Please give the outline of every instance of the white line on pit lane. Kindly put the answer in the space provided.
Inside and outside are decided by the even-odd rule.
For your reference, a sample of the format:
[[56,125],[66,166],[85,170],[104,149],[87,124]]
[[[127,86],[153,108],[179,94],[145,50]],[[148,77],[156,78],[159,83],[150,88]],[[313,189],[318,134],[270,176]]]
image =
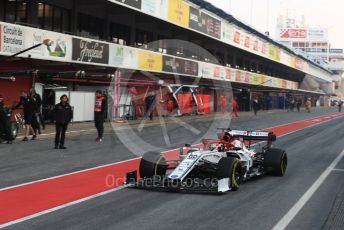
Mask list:
[[4,224],[0,225],[0,229],[16,224],[44,215],[61,209],[80,203],[84,202],[91,199],[95,198],[114,192],[122,189],[128,186],[129,185],[124,185],[119,187],[90,196],[68,203],[49,209],[27,216],[23,218],[18,219]]
[[341,169],[335,168],[331,171],[335,171],[344,172],[344,169]]
[[329,175],[332,171],[334,171],[336,166],[341,160],[344,156],[344,149],[328,167],[319,177],[312,185],[303,195],[293,206],[272,229],[273,230],[281,230],[285,229],[305,205]]

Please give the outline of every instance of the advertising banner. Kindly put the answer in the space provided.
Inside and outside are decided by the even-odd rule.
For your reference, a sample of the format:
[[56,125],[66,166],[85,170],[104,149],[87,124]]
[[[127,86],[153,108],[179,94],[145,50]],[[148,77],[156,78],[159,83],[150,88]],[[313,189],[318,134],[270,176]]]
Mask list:
[[273,60],[276,60],[276,47],[273,45],[269,45],[269,58]]
[[221,37],[221,21],[218,20],[203,12],[202,11],[192,7],[190,7],[189,20],[189,27],[196,30],[218,39],[222,38]]
[[142,0],[142,11],[147,14],[162,19],[167,20],[168,8],[168,0]]
[[253,50],[257,52],[258,52],[259,48],[259,44],[258,40],[255,40],[253,43]]
[[168,21],[186,27],[190,26],[189,25],[189,17],[190,9],[189,5],[184,2],[181,0],[169,0],[168,9]]
[[267,53],[267,46],[265,42],[262,42],[261,45],[261,53],[264,55],[268,54]]
[[139,9],[141,9],[141,0],[111,0],[109,1],[115,2],[119,2],[132,7]]
[[163,58],[162,54],[146,51],[139,50],[138,53],[138,65],[139,69],[161,72],[162,70],[162,66]]
[[209,63],[206,63],[202,62],[201,65],[202,68],[201,77],[209,79],[213,79],[214,78],[213,73],[214,75],[214,65]]
[[319,28],[280,28],[278,36],[279,40],[296,40],[294,41],[301,40],[309,40],[324,41],[328,40],[328,33],[327,29]]
[[240,44],[241,39],[241,35],[239,31],[236,30],[234,33],[234,35],[233,39],[234,43],[239,44]]
[[231,81],[231,77],[232,73],[231,75],[231,69],[229,68],[224,68],[225,74],[225,80],[227,81]]
[[1,32],[2,38],[1,36],[2,43],[2,47],[1,51],[7,53],[14,54],[19,52],[25,49],[25,29],[22,28],[14,25],[10,25],[4,24],[2,27],[2,34]]
[[327,29],[319,28],[309,28],[307,31],[307,38],[310,40],[316,40],[321,41],[328,40],[328,33]]
[[244,46],[249,49],[250,47],[250,38],[247,34],[245,37],[244,44]]
[[207,34],[218,39],[222,38],[221,37],[221,21],[214,18],[213,17],[202,12],[202,22],[204,19],[206,24],[205,30],[206,28],[206,34]]
[[252,84],[257,85],[261,83],[260,79],[260,75],[255,73],[253,75],[253,79]]
[[54,60],[71,61],[72,57],[72,40],[71,36],[66,35],[52,32],[48,31],[31,29],[32,28],[26,30],[25,47],[31,47],[38,44],[45,42],[46,43],[34,49],[33,49],[28,52],[33,58],[38,58],[43,59]]
[[128,47],[123,46],[115,44],[110,44],[109,62],[109,66],[110,65],[123,68],[132,69],[138,69],[138,50],[134,48]]
[[279,37],[281,38],[288,39],[306,39],[307,37],[307,31],[306,29],[298,28],[282,28],[281,30],[280,28],[280,33]]
[[107,43],[102,43],[97,41],[82,39],[76,38],[72,38],[73,49],[72,54],[72,60],[77,61],[83,62],[94,63],[108,64],[109,58],[109,44]]
[[194,61],[187,60],[169,56],[165,56],[164,54],[163,59],[162,69],[164,72],[168,72],[172,73],[189,75],[198,76],[198,63]]
[[230,24],[223,21],[222,20],[221,27],[222,30],[221,35],[222,35],[221,40],[226,43],[229,44],[231,44],[233,42],[234,30],[232,26]]
[[292,68],[296,68],[296,57],[291,57],[291,60],[290,65]]

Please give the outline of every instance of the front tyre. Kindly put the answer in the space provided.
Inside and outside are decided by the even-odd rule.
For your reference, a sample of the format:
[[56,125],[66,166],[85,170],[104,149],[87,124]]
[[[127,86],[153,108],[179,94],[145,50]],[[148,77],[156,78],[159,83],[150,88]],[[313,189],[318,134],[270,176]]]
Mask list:
[[225,158],[221,158],[218,164],[216,175],[218,179],[219,180],[225,178],[229,178],[229,187],[234,191],[238,190],[242,182],[243,178],[243,171],[241,163],[239,159],[234,157],[223,157]]
[[281,149],[274,148],[272,148],[267,150],[264,154],[264,167],[267,173],[271,175],[278,176],[284,176],[285,172],[286,172],[287,166],[288,161],[286,151],[285,151]]
[[154,152],[148,152],[143,155],[143,156],[140,162],[139,169],[140,174],[141,178],[157,176],[157,175],[162,176],[166,175],[167,165],[166,160],[164,156],[160,153]]

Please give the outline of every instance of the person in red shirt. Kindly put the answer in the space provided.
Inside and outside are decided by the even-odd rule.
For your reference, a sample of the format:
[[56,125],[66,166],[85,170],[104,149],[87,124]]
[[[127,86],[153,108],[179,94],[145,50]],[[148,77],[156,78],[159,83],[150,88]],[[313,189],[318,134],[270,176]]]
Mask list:
[[232,103],[232,117],[234,113],[234,117],[239,117],[237,113],[238,105],[235,97],[234,96]]

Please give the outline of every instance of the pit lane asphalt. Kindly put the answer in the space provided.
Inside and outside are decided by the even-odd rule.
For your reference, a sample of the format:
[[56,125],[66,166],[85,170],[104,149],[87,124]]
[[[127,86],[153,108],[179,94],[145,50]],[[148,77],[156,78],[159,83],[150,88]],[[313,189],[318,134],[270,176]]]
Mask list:
[[[275,177],[267,176],[247,182],[240,187],[239,191],[231,192],[220,196],[212,195],[164,193],[132,189],[124,189],[26,221],[9,227],[8,229],[124,229],[128,230],[137,229],[172,229],[271,229],[288,211],[341,152],[344,148],[344,118],[339,118],[282,137],[276,142],[275,147],[286,149],[289,159],[287,172],[284,177]],[[302,209],[286,229],[322,229],[329,217],[337,194],[342,193],[344,186],[344,171],[332,171],[329,176]],[[344,159],[342,159],[336,168],[344,169]]]
[[[99,144],[95,143],[94,139],[96,135],[95,132],[87,132],[67,134],[66,144],[69,148],[66,150],[57,150],[53,149],[53,135],[46,137],[39,137],[39,140],[26,142],[17,141],[12,145],[8,145],[4,144],[0,145],[0,188],[3,188],[59,175],[73,172],[115,162],[137,157],[127,149],[126,145],[133,145],[132,140],[127,140],[124,144],[118,140],[117,134],[121,135],[121,131],[114,133],[112,129],[108,126],[103,143]],[[316,109],[309,113],[303,111],[299,113],[295,112],[291,112],[261,113],[256,116],[245,116],[233,119],[231,123],[231,128],[246,129],[250,130],[261,129],[291,122],[310,118],[336,112],[336,108],[330,108],[326,109]],[[140,133],[136,132],[142,139],[157,146],[164,146],[166,150],[176,148],[195,140],[194,134],[177,124],[167,124],[168,133],[171,139],[172,144],[169,146],[166,145],[161,131],[161,127],[156,125],[151,126],[149,125]],[[188,124],[204,133],[213,121],[212,117],[198,117],[187,121]],[[224,122],[223,118],[215,121],[217,125],[214,127],[222,127]],[[218,130],[213,129],[212,136],[206,138],[215,138]]]

